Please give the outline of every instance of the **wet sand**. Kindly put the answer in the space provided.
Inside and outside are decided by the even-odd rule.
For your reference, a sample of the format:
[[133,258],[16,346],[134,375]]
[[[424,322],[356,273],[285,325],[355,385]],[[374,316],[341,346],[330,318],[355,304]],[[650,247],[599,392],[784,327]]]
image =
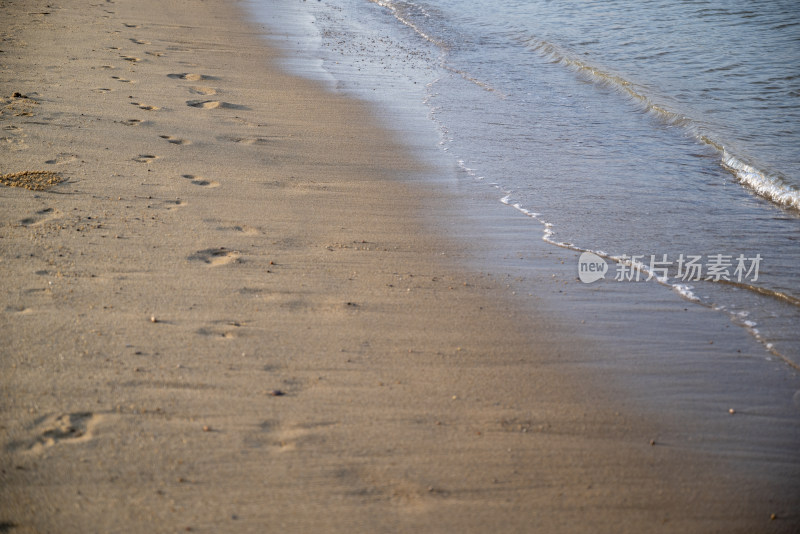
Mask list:
[[[0,4],[0,175],[63,179],[38,188],[0,187],[0,261],[4,278],[0,300],[2,414],[0,421],[0,531],[15,532],[406,532],[792,532],[800,521],[790,483],[761,476],[753,450],[743,452],[734,471],[728,456],[690,444],[704,435],[692,427],[684,444],[661,443],[664,428],[682,424],[678,409],[655,421],[583,365],[594,345],[552,315],[517,305],[504,281],[463,265],[464,241],[446,234],[446,188],[421,186],[437,169],[418,160],[397,136],[380,127],[369,108],[276,69],[277,50],[269,49],[238,3],[142,0],[135,3],[35,0]],[[780,458],[790,474],[796,471],[795,458]]]

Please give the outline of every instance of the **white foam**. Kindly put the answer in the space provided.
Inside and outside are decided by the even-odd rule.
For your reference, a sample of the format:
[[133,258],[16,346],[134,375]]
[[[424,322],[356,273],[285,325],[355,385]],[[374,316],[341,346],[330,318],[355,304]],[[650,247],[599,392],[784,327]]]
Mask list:
[[728,152],[722,143],[713,140],[708,136],[701,133],[702,128],[691,118],[653,102],[643,89],[619,76],[588,64],[581,59],[552,43],[534,37],[530,37],[524,40],[530,48],[551,62],[561,64],[599,84],[611,87],[629,96],[645,110],[670,125],[685,128],[698,142],[711,146],[720,152],[722,166],[734,175],[737,181],[760,196],[781,206],[800,210],[800,190],[783,182],[780,177],[773,176],[747,163],[740,158]]
[[[369,0],[372,2],[382,7],[389,9],[398,21],[399,21],[413,30],[424,39],[441,48],[446,48],[446,44],[428,34],[411,21],[404,17],[402,15],[392,1],[380,0]],[[427,16],[427,12],[423,14]]]
[[695,302],[699,302],[700,300],[693,291],[694,287],[692,286],[681,284],[673,284],[672,286],[673,290],[687,300]]
[[770,177],[756,168],[744,162],[723,149],[722,166],[734,174],[739,182],[751,189],[759,195],[783,206],[800,209],[800,191],[783,184],[776,178]]

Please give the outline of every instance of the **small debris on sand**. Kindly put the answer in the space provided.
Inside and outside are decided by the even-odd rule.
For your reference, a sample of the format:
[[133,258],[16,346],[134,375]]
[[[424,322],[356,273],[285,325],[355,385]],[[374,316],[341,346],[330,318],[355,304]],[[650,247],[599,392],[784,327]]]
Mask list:
[[5,174],[0,175],[0,184],[9,187],[20,187],[36,191],[43,191],[60,183],[63,181],[59,174],[51,171],[32,171],[31,170]]

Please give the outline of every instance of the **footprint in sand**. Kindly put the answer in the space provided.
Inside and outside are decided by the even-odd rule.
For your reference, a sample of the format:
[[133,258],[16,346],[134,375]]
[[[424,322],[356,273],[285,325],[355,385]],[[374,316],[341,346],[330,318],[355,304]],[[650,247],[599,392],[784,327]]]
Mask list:
[[94,428],[102,418],[89,412],[80,412],[46,417],[36,423],[37,436],[26,442],[19,442],[11,444],[12,449],[23,447],[32,452],[40,452],[45,449],[64,442],[84,442],[90,440],[93,436]]
[[224,102],[211,100],[191,100],[187,101],[187,105],[192,107],[204,109],[226,109],[245,110],[250,109],[246,106],[240,105]]
[[124,78],[117,76],[112,76],[111,78],[119,82],[124,83],[133,83],[133,81],[129,79]]
[[215,188],[221,185],[218,181],[211,180],[195,175],[186,174],[181,176],[184,178],[190,180],[193,185],[196,185],[209,188]]
[[160,135],[159,137],[168,141],[169,143],[177,145],[186,145],[191,144],[191,141],[183,139],[172,137],[174,136],[164,135]]
[[156,106],[141,104],[137,102],[132,102],[131,104],[136,106],[143,110],[148,111],[155,111],[161,109],[157,106]]
[[332,425],[333,423],[324,422],[318,423],[286,425],[288,424],[274,424],[266,420],[261,426],[262,431],[269,433],[271,437],[271,442],[276,452],[286,453],[311,446],[318,446],[326,441],[326,439],[323,433],[318,430],[318,428]]
[[20,220],[20,224],[27,226],[41,225],[48,221],[58,218],[61,214],[59,210],[52,208],[44,208],[34,213],[33,215]]
[[207,96],[216,95],[217,93],[216,89],[210,87],[200,86],[194,86],[189,89],[191,93],[201,95]]
[[113,91],[113,89],[107,88],[96,88],[91,91],[100,94],[105,94]]
[[126,61],[133,62],[137,62],[141,61],[141,58],[136,57],[132,56],[121,56],[122,59]]
[[173,200],[168,200],[164,202],[165,205],[165,209],[169,211],[181,208],[186,206],[187,204],[186,202],[180,199],[175,199]]
[[193,100],[191,101],[187,101],[187,105],[192,107],[206,109],[214,109],[218,108],[223,107],[223,103],[218,101],[202,100]]
[[46,164],[64,164],[69,163],[76,160],[78,157],[77,155],[69,153],[59,153],[55,158],[45,161]]
[[212,76],[193,73],[175,73],[173,74],[168,74],[167,77],[174,79],[180,79],[190,81],[212,80],[216,80],[219,78]]
[[232,263],[239,263],[239,253],[235,251],[229,250],[222,247],[202,250],[190,255],[187,259],[191,261],[199,261],[211,266],[219,266]]
[[136,44],[141,45],[147,45],[151,44],[151,42],[134,38],[131,38],[130,41]]
[[271,144],[274,140],[268,137],[244,137],[226,136],[222,136],[217,138],[218,140],[223,141],[233,142],[238,144],[251,145],[264,145]]
[[135,24],[124,23],[124,26],[128,28],[137,28],[141,27],[139,25]]
[[214,322],[217,326],[200,327],[197,331],[197,333],[204,336],[215,337],[221,339],[232,339],[237,337],[236,330],[243,326],[243,323],[236,321],[223,320]]
[[5,308],[5,311],[8,313],[23,315],[27,315],[33,313],[33,310],[22,305],[10,305]]
[[144,122],[140,119],[129,119],[122,124],[126,124],[124,125],[134,126],[140,125]]
[[158,156],[154,155],[144,154],[132,159],[134,161],[142,163],[149,163],[158,158]]
[[258,128],[263,127],[268,125],[253,122],[239,117],[233,117],[224,119],[224,122],[232,124],[241,125],[245,126],[249,128]]
[[243,235],[252,236],[262,235],[263,233],[260,229],[245,225],[237,225],[229,227],[223,226],[217,227],[217,231],[230,231],[238,233]]
[[205,336],[211,337],[215,337],[221,339],[232,339],[236,336],[231,332],[220,332],[216,331],[206,328],[201,328],[197,330],[198,334]]

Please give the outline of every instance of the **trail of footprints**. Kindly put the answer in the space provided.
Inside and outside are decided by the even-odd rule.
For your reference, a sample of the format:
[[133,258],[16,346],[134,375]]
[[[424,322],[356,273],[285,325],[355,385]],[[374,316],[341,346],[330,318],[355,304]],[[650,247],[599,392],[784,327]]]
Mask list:
[[[245,109],[247,107],[212,99],[198,99],[185,101],[188,106],[204,110],[223,109]],[[194,82],[215,81],[218,77],[196,73],[185,72],[168,74],[167,76],[172,79]],[[220,186],[219,182],[190,174],[185,174],[181,177],[189,180],[191,184],[207,188],[215,188]],[[187,89],[192,94],[207,97],[217,95],[217,89],[204,85],[193,85]],[[119,57],[123,60],[134,64],[143,60],[137,55],[131,55],[121,52],[121,47],[111,46],[111,50],[120,52]],[[191,144],[190,140],[184,139],[169,135],[158,136],[172,145],[182,146]],[[159,106],[133,101],[129,103],[144,111],[152,112],[161,110]],[[140,154],[132,159],[140,163],[149,163],[159,158],[154,154]],[[239,143],[252,144],[263,143],[262,139],[251,140],[242,138],[232,138],[227,140]],[[128,41],[138,46],[152,45],[150,41],[131,36]],[[110,78],[121,83],[136,83],[132,80],[115,74]],[[130,119],[123,123],[130,126],[143,124],[142,119]],[[100,88],[93,91],[103,94],[114,90],[109,88]],[[131,29],[140,28],[137,24],[124,23],[125,27]],[[145,52],[159,58],[164,53],[156,52]],[[114,65],[102,65],[103,69],[114,69]]]
[[[187,256],[189,261],[198,262],[212,267],[216,267],[240,262],[240,254],[236,251],[221,247],[201,250]],[[186,100],[187,106],[203,110],[224,109],[247,109],[247,107],[218,100],[208,99]],[[219,80],[213,76],[195,73],[174,73],[166,75],[171,79],[181,80],[191,82],[205,82]],[[193,185],[206,188],[216,188],[220,186],[220,182],[192,174],[184,174],[180,176]],[[188,86],[189,93],[203,97],[212,97],[218,93],[217,89],[206,85],[198,85]],[[255,145],[268,143],[268,139],[259,137],[250,138],[243,137],[226,137],[219,140],[241,144]],[[179,146],[190,145],[192,141],[165,134],[158,137],[171,144]],[[132,160],[142,163],[149,163],[155,161],[159,156],[152,154],[140,154]],[[160,107],[133,101],[129,103],[144,111],[159,111]],[[140,57],[121,53],[119,57],[123,60],[134,64],[141,61]],[[135,45],[150,45],[151,42],[134,37],[128,40]],[[140,119],[129,119],[122,123],[129,126],[141,125],[145,122]],[[135,83],[133,80],[115,75],[110,78],[121,83]],[[112,89],[102,88],[95,91],[103,93],[112,91]],[[125,28],[138,28],[136,24],[125,24]],[[171,208],[183,206],[183,201],[178,201]],[[158,57],[164,54],[145,52],[149,54]],[[112,65],[104,65],[103,68],[114,69]],[[117,47],[112,47],[113,50],[121,50]],[[209,331],[216,332],[215,328]]]
[[[9,448],[22,450],[31,453],[40,453],[51,447],[73,443],[87,442],[93,439],[96,426],[108,416],[87,412],[53,414],[39,419],[31,426],[29,438],[9,444]],[[334,423],[283,424],[278,421],[267,420],[260,424],[256,433],[247,439],[248,444],[255,447],[268,446],[277,451],[285,452],[315,444],[325,439],[316,432],[316,427]],[[188,256],[187,261],[203,264],[213,268],[240,262],[240,252],[222,247],[199,250]],[[230,339],[237,337],[237,333],[244,324],[234,321],[219,321],[196,331],[201,335]],[[63,215],[57,209],[46,208],[19,222],[26,226],[40,225]],[[245,107],[214,100],[187,101],[187,106],[208,110],[220,108],[241,109]],[[183,173],[182,177],[194,185],[207,188],[218,188],[221,183],[196,175]],[[218,140],[250,145],[268,144],[271,139],[264,137],[225,137]],[[170,78],[197,82],[217,79],[211,76],[189,73],[169,74]],[[61,153],[45,163],[56,165],[70,163],[78,158],[76,154]],[[217,89],[196,84],[188,89],[193,95],[212,96],[217,94]],[[245,226],[233,226],[218,229],[239,232],[249,235],[257,235],[261,233],[258,229]],[[174,145],[190,145],[191,141],[168,135],[159,135],[160,139]],[[140,154],[132,160],[146,164],[153,162],[159,156],[152,154]],[[23,306],[8,306],[6,313],[30,313],[29,309]],[[127,126],[139,126],[145,122],[141,119],[133,118],[120,122]],[[157,111],[160,107],[131,102],[135,106],[144,111]],[[168,201],[169,209],[179,208],[185,204],[180,200]],[[278,397],[286,395],[285,390],[275,389],[265,393]],[[140,57],[122,55],[121,59],[133,63],[140,62]],[[123,83],[134,83],[131,79],[111,75],[113,80]],[[131,42],[137,45],[150,45],[148,41],[132,38]],[[111,88],[101,88],[94,91],[100,93],[112,92]],[[285,379],[285,384],[292,388],[298,385]],[[128,28],[138,28],[137,24],[124,24]]]
[[[85,442],[93,439],[94,428],[102,421],[103,416],[90,412],[77,412],[46,416],[36,421],[31,428],[31,438],[11,443],[8,448],[13,450],[19,449],[34,453],[40,453],[46,449],[60,444]],[[190,255],[187,259],[215,267],[240,262],[240,253],[223,247],[200,250]],[[292,428],[281,428],[275,435],[275,445],[282,449],[293,449],[306,439],[309,429],[300,426]],[[234,338],[234,332],[242,325],[237,322],[226,322],[201,329],[197,333],[225,338]],[[19,222],[25,226],[38,226],[61,216],[61,212],[52,208],[45,208]],[[203,109],[246,109],[246,107],[215,100],[189,100],[187,106]],[[220,187],[220,182],[185,173],[182,178],[189,180],[191,184],[208,188]],[[218,79],[214,77],[192,73],[168,74],[170,78],[198,82]],[[217,94],[217,90],[211,87],[198,85],[189,87],[189,93],[202,96],[212,96]],[[70,163],[78,158],[76,154],[60,153],[46,163],[56,165]],[[159,135],[162,139],[173,145],[190,145],[191,141],[168,135]],[[261,138],[229,138],[225,141],[249,144],[258,144],[267,141]],[[160,157],[153,154],[140,154],[132,160],[147,164]],[[23,306],[8,306],[6,313],[30,313],[29,309]],[[143,111],[158,111],[159,106],[130,102]],[[144,123],[142,119],[132,118],[120,123],[129,126],[137,126]],[[258,230],[247,227],[234,227],[235,230],[254,235],[259,234]],[[130,55],[119,55],[122,60],[132,63],[140,62],[141,58]],[[109,78],[120,83],[133,84],[133,80],[115,75]],[[261,430],[267,432],[276,430],[272,422],[265,422]],[[114,89],[102,87],[91,91],[101,94],[110,93]],[[131,38],[130,42],[139,45],[151,45],[149,41]],[[168,209],[180,207],[185,203],[176,199]],[[271,395],[278,396],[285,395],[281,390],[274,390]],[[139,24],[126,24],[126,28],[138,28]],[[156,57],[163,55],[159,52],[146,52]],[[103,69],[115,69],[110,65],[102,65]]]

